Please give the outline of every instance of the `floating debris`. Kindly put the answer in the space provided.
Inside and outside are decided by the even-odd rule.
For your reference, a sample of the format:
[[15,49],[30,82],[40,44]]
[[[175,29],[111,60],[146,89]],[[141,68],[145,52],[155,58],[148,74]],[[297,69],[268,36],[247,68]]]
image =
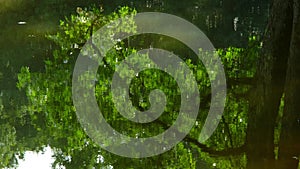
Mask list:
[[20,21],[19,20],[18,25],[26,25],[28,23],[24,21]]

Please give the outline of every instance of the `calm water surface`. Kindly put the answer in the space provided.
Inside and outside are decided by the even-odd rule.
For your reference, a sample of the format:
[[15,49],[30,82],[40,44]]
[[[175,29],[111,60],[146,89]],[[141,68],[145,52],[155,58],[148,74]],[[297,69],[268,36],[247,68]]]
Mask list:
[[[0,114],[2,116],[12,115],[20,106],[26,102],[25,95],[16,88],[17,74],[22,66],[29,66],[31,71],[43,71],[44,67],[44,59],[51,56],[52,50],[55,46],[45,38],[45,34],[51,34],[58,30],[59,20],[75,12],[77,6],[85,7],[93,3],[98,3],[98,1],[86,1],[78,2],[66,0],[65,1],[51,0],[0,0],[0,95],[0,104],[7,114]],[[120,5],[134,6],[141,11],[160,11],[175,14],[186,19],[200,27],[208,36],[217,47],[225,47],[229,44],[243,46],[249,34],[259,33],[261,27],[264,27],[266,15],[258,9],[246,8],[252,14],[252,18],[243,19],[244,14],[233,10],[230,16],[222,16],[217,12],[221,5],[222,1],[218,1],[210,6],[202,7],[200,1],[188,1],[184,3],[175,1],[171,3],[168,1],[146,1],[142,3],[119,1],[114,2],[106,1],[102,1],[106,12],[111,11]],[[31,130],[30,124],[28,128],[20,129],[21,133],[17,138],[16,144],[24,144],[28,151],[33,150],[44,149],[30,144]],[[4,120],[0,120],[0,128],[7,124]],[[4,137],[5,133],[3,129],[1,136],[0,142]],[[11,148],[11,153],[19,150]],[[249,20],[252,20],[250,25],[246,26]],[[266,7],[267,3],[261,6]],[[256,18],[258,22],[253,22]],[[14,126],[17,130],[19,126]]]

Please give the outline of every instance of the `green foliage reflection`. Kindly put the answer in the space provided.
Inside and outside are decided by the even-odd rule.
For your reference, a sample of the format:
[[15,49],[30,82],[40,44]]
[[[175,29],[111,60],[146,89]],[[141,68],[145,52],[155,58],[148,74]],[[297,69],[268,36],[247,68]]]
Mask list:
[[[205,145],[195,143],[208,112],[211,97],[210,90],[210,83],[204,66],[200,62],[196,62],[191,59],[185,59],[186,63],[195,76],[198,83],[198,89],[201,94],[201,107],[197,121],[187,138],[170,151],[155,157],[140,159],[130,159],[117,156],[103,150],[92,141],[85,133],[78,122],[72,102],[71,84],[72,72],[76,58],[80,50],[92,33],[110,21],[129,14],[135,15],[136,11],[127,7],[122,7],[118,11],[105,16],[100,9],[95,8],[88,10],[77,9],[77,14],[60,22],[60,31],[55,35],[47,36],[57,44],[57,49],[53,51],[53,56],[45,61],[45,72],[31,72],[29,67],[23,67],[18,76],[18,88],[24,90],[29,102],[22,109],[29,114],[33,126],[38,132],[37,136],[41,145],[49,145],[55,152],[55,161],[53,166],[62,165],[68,168],[96,168],[112,166],[116,168],[143,168],[148,165],[157,168],[197,168],[203,166],[222,168],[241,168],[246,162],[244,154],[230,158],[211,157],[216,152],[220,152],[243,146],[245,139],[245,130],[247,126],[248,101],[246,96],[251,90],[251,81],[255,72],[255,62],[258,56],[259,46],[255,37],[249,39],[249,48],[244,49],[231,47],[226,49],[221,49],[217,51],[224,63],[229,87],[226,110],[218,129]],[[128,42],[121,42],[107,54],[99,68],[96,81],[95,92],[96,98],[105,118],[116,130],[133,137],[147,137],[159,134],[170,126],[177,116],[180,103],[180,91],[174,79],[162,71],[152,70],[143,71],[132,80],[130,88],[131,103],[140,110],[147,110],[150,105],[148,100],[149,92],[154,89],[161,89],[167,95],[167,104],[164,114],[153,123],[144,125],[132,123],[120,115],[114,106],[110,90],[111,80],[116,65],[130,55],[136,53],[136,49],[132,48]],[[14,142],[14,132],[11,128],[11,132],[10,143]],[[135,26],[126,28],[127,32],[134,31]],[[178,69],[178,77],[182,74]],[[143,62],[142,58],[136,62]],[[121,72],[125,74],[132,72]],[[201,160],[205,161],[204,165]]]

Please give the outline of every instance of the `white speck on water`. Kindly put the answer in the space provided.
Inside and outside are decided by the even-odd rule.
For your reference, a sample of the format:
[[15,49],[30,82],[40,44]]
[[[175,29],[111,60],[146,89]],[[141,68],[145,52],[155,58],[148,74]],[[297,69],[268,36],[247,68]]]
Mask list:
[[28,23],[24,21],[20,21],[19,20],[18,25],[26,25]]

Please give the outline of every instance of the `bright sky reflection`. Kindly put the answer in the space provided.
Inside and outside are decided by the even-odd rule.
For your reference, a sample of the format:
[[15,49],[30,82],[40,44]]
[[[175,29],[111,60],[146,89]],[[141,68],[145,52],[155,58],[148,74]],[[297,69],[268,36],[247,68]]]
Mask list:
[[18,165],[17,169],[51,169],[51,165],[54,160],[52,157],[53,153],[50,147],[46,147],[44,150],[46,151],[44,153],[40,152],[38,153],[30,151],[28,151],[25,153],[24,160],[19,159],[18,161],[19,165]]

